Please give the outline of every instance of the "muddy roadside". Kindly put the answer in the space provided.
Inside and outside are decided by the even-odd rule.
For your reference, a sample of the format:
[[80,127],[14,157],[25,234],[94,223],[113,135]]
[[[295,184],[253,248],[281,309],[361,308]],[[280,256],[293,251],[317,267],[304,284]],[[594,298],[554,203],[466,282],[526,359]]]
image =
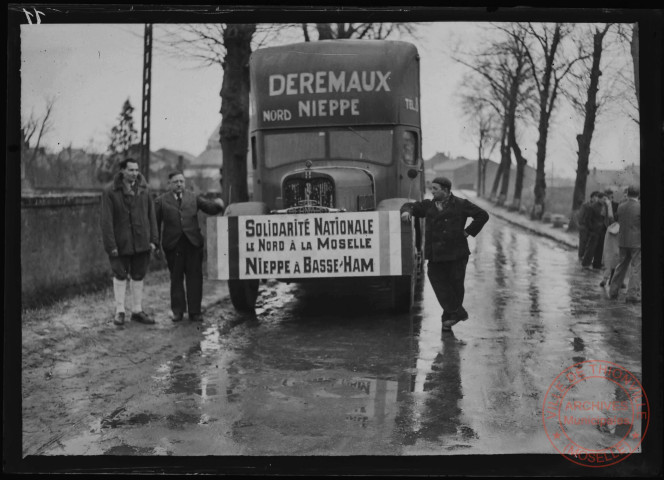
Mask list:
[[214,325],[224,326],[223,312],[230,304],[226,283],[206,280],[204,284],[203,309],[205,319],[204,323],[193,323],[187,320],[176,324],[171,321],[168,271],[149,272],[145,280],[144,310],[155,318],[156,325],[144,325],[129,321],[122,328],[113,324],[113,292],[110,288],[94,293],[72,297],[43,308],[24,310],[22,314],[22,391],[23,455],[39,455],[73,430],[90,423],[93,418],[102,419],[109,416],[146,388],[144,379],[146,370],[172,358],[202,338],[204,329]]

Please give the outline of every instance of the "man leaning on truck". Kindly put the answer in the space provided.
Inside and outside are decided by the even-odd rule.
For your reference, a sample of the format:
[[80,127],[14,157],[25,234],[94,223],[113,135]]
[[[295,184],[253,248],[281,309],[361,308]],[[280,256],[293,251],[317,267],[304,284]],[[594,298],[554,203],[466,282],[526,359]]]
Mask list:
[[[401,209],[401,217],[403,222],[410,222],[412,216],[426,219],[425,238],[425,257],[428,261],[427,271],[432,287],[443,310],[442,321],[442,331],[450,331],[452,326],[460,321],[468,319],[468,314],[463,306],[465,270],[470,253],[467,240],[468,235],[476,236],[490,217],[488,213],[468,200],[454,196],[451,192],[451,181],[444,177],[437,177],[432,181],[431,188],[433,199],[426,199],[422,201],[404,204]],[[469,217],[474,220],[465,228],[466,221]]]
[[220,199],[208,200],[185,189],[185,178],[183,172],[176,171],[169,174],[169,191],[158,197],[155,201],[157,227],[161,240],[161,245],[165,253],[171,281],[170,293],[171,297],[172,320],[177,323],[183,319],[183,314],[187,312],[191,321],[198,322],[202,321],[201,309],[203,277],[202,269],[204,241],[198,221],[198,211],[200,210],[209,215],[215,215],[223,212],[225,203]]

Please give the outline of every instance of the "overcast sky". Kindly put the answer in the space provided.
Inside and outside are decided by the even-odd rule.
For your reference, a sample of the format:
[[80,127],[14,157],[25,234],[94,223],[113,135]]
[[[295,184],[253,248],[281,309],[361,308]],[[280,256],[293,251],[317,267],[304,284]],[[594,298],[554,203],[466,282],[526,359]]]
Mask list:
[[[42,141],[47,147],[58,150],[60,146],[91,147],[103,152],[108,143],[108,133],[116,121],[124,101],[129,98],[135,109],[136,129],[140,131],[143,39],[143,25],[114,25],[36,24],[21,26],[21,83],[22,118],[32,113],[42,116],[47,97],[56,97],[53,119],[54,127]],[[488,25],[480,23],[441,23],[424,24],[419,29],[419,39],[404,39],[417,45],[421,58],[421,88],[423,156],[426,160],[438,152],[476,159],[476,148],[469,121],[463,115],[458,96],[466,69],[453,60],[450,55],[457,45],[465,48],[473,45],[488,31]],[[201,68],[195,63],[168,55],[156,45],[153,55],[151,149],[169,148],[188,152],[196,156],[201,153],[220,120],[220,91],[223,71],[219,65]],[[591,167],[620,169],[626,164],[639,163],[638,128],[617,107],[600,120],[593,141]],[[547,159],[547,176],[554,167],[556,176],[574,177],[576,162],[576,136],[581,130],[580,118],[569,109],[561,107],[553,121]],[[530,166],[535,166],[536,136],[532,126],[522,137],[521,146]],[[160,25],[155,24],[154,36],[158,41]]]

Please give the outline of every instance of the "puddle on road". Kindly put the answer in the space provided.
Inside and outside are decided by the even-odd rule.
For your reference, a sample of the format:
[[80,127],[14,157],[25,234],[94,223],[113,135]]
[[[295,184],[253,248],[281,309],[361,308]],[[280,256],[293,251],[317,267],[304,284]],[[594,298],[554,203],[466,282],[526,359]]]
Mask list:
[[[338,378],[331,376],[318,376],[313,378],[304,378],[288,377],[279,382],[277,387],[269,388],[273,396],[287,400],[296,398],[321,405],[322,408],[343,410],[348,404],[352,405],[360,402],[361,406],[355,406],[343,416],[346,420],[366,429],[369,422],[383,423],[388,416],[393,418],[396,414],[397,406],[398,381],[361,377],[346,377]],[[333,404],[329,404],[329,400],[334,400]]]
[[138,447],[127,445],[118,445],[111,448],[102,453],[105,455],[129,456],[133,455],[170,455],[173,454],[160,447]]
[[181,373],[179,374],[171,375],[164,379],[168,385],[163,392],[167,394],[195,394],[204,399],[218,395],[216,383],[209,383],[208,378],[197,373]]

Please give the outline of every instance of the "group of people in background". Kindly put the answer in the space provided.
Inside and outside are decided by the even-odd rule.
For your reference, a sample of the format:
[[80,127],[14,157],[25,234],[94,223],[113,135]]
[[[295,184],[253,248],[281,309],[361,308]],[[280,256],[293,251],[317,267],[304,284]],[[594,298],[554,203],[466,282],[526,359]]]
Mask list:
[[[625,286],[627,290],[625,300],[629,303],[639,303],[641,296],[641,277],[640,192],[638,187],[630,186],[624,190],[624,200],[619,204],[613,200],[613,190],[608,189],[604,192],[596,191],[592,192],[589,200],[582,205],[578,213],[579,241],[578,258],[584,269],[604,269],[600,286],[609,288],[609,297],[613,299],[618,298],[620,290]],[[627,277],[627,285],[624,284]]]
[[185,189],[184,172],[176,171],[169,174],[169,191],[154,199],[142,174],[137,160],[129,158],[119,163],[120,170],[115,176],[112,185],[102,193],[101,227],[104,247],[109,257],[113,278],[115,309],[114,324],[120,326],[126,322],[125,300],[128,281],[131,298],[131,320],[146,324],[154,324],[155,320],[145,313],[142,306],[143,282],[152,254],[160,255],[160,247],[165,253],[171,280],[170,294],[174,322],[181,321],[186,312],[192,322],[202,322],[201,308],[203,276],[202,272],[203,254],[203,240],[197,216],[199,210],[211,215],[223,213],[224,205],[222,199],[207,200]]

